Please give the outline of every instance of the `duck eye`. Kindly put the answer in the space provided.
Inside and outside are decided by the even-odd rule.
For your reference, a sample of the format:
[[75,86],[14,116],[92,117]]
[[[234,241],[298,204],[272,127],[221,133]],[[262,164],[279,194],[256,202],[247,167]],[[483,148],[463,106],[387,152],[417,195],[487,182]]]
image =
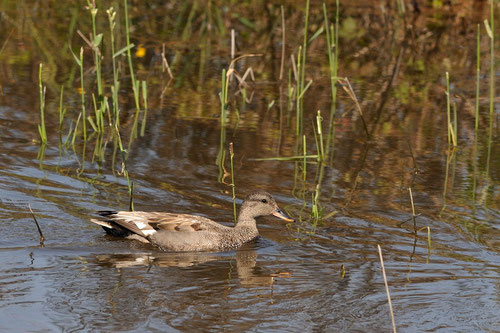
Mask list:
[[267,200],[266,199],[262,199],[261,202],[263,203],[267,203]]

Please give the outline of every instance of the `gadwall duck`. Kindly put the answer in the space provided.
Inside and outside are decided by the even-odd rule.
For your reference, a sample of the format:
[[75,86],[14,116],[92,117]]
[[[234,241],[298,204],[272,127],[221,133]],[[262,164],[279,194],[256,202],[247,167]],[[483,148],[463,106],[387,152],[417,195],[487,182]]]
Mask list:
[[295,221],[280,210],[275,200],[269,193],[262,191],[255,191],[247,196],[243,202],[237,220],[236,227],[227,227],[205,217],[187,214],[180,214],[161,212],[154,212],[100,211],[101,220],[92,219],[91,221],[101,226],[109,234],[137,240],[155,245],[165,251],[183,252],[220,251],[237,247],[258,237],[258,231],[255,218],[262,216],[272,215],[289,222]]

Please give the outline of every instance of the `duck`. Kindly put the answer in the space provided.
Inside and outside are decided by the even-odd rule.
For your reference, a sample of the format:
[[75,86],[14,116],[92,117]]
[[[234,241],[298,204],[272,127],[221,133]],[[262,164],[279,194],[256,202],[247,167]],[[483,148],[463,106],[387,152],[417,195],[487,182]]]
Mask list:
[[235,227],[228,227],[203,216],[162,212],[130,211],[119,211],[107,210],[99,211],[100,219],[91,219],[92,222],[101,226],[110,235],[136,240],[153,245],[164,251],[171,252],[218,252],[236,248],[255,239],[259,236],[256,218],[271,215],[288,222],[294,222],[294,220],[281,210],[273,197],[265,191],[259,190],[247,195],[242,203]]

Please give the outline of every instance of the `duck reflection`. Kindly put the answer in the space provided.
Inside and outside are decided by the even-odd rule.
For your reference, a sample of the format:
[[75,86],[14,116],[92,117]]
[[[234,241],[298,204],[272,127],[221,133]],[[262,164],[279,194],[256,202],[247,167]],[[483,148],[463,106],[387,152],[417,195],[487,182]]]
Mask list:
[[149,270],[154,267],[176,267],[185,268],[199,265],[211,262],[219,262],[228,261],[231,267],[234,261],[236,262],[236,271],[240,284],[244,286],[272,286],[275,277],[282,276],[282,273],[269,273],[265,268],[258,266],[257,261],[258,254],[255,250],[243,247],[234,252],[218,253],[177,253],[159,252],[116,254],[100,254],[95,256],[96,263],[103,266],[113,267],[119,269],[144,266]]

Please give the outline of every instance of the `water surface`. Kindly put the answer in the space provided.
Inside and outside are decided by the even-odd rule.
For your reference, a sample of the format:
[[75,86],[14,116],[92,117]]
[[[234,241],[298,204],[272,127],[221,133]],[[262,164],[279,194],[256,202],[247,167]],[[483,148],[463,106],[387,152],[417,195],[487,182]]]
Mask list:
[[[92,52],[75,31],[92,32],[90,13],[82,7],[49,1],[44,7],[9,1],[1,4],[0,103],[0,330],[8,332],[45,331],[228,331],[347,332],[390,331],[392,324],[376,245],[382,246],[397,328],[404,332],[494,332],[500,327],[499,146],[497,117],[489,128],[489,40],[482,25],[479,130],[476,136],[474,124],[477,25],[489,18],[489,3],[478,1],[408,8],[402,17],[393,3],[358,1],[340,4],[339,75],[348,78],[364,113],[369,138],[354,102],[339,84],[332,149],[325,163],[284,161],[258,159],[291,156],[302,153],[302,139],[296,136],[296,103],[289,101],[289,87],[295,87],[290,55],[296,57],[303,38],[304,8],[300,2],[284,5],[286,29],[284,76],[280,82],[282,33],[280,4],[245,3],[230,5],[211,2],[129,4],[136,76],[148,84],[148,109],[144,135],[133,136],[136,113],[126,59],[120,55],[120,134],[128,152],[127,167],[134,185],[133,199],[136,210],[196,213],[231,225],[233,216],[229,170],[229,141],[234,145],[234,168],[237,202],[254,189],[268,190],[298,223],[288,225],[270,217],[259,220],[260,239],[237,250],[220,253],[162,253],[153,247],[110,237],[89,221],[99,209],[129,209],[128,181],[123,177],[121,156],[110,131],[83,141],[80,129],[74,145],[65,144],[81,110],[79,70],[69,50],[85,46],[86,108],[93,115],[91,92],[96,91]],[[317,110],[321,110],[326,131],[332,103],[324,32],[308,44],[306,81],[314,80],[304,97],[303,131],[307,154],[317,154],[314,136]],[[256,81],[248,80],[245,92],[234,77],[230,89],[227,123],[221,130],[219,93],[222,69],[230,66],[230,29],[236,29],[236,55],[261,54],[238,61],[235,69],[242,75],[251,66]],[[123,3],[100,3],[97,30],[105,33],[102,49],[105,93],[109,98],[112,79],[108,23],[105,9],[112,5],[118,10],[117,42],[124,46]],[[458,114],[458,148],[450,149],[447,139],[445,71],[450,72],[452,95]],[[39,122],[38,63],[44,63],[43,81],[47,88],[46,117],[48,144],[41,146],[37,129]],[[321,3],[311,3],[309,37],[324,24]],[[68,112],[59,132],[59,86],[65,88],[63,103]],[[27,204],[34,210],[45,237],[43,248]],[[163,45],[175,79],[161,69],[161,54]],[[418,234],[411,219],[410,186],[413,194]],[[311,218],[314,196],[318,196],[319,219]],[[329,20],[334,21],[334,4],[328,4]],[[139,111],[138,126],[142,125],[143,110]],[[223,165],[215,163],[225,153]],[[429,249],[427,229],[432,237]]]

